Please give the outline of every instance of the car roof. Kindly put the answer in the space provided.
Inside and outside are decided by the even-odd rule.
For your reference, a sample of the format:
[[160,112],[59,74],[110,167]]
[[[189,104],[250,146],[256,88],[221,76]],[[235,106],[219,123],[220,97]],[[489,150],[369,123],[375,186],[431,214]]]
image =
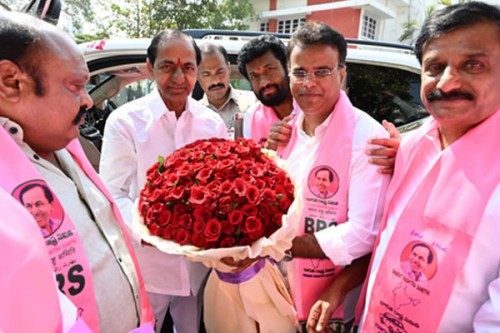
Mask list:
[[[367,41],[356,41],[350,40],[347,56],[347,62],[361,63],[366,64],[382,64],[386,66],[405,69],[417,73],[420,71],[420,66],[410,47],[398,44],[382,43],[363,43]],[[146,56],[147,49],[151,42],[151,38],[141,38],[139,39],[105,39],[98,41],[82,43],[79,46],[90,68],[94,62],[104,59],[109,59],[115,57],[134,56],[138,56],[138,62]],[[227,51],[229,55],[237,56],[243,45],[249,41],[252,37],[244,36],[236,40],[232,37],[224,36],[212,35],[199,39],[195,39],[198,45],[205,43],[215,43],[223,46]],[[288,39],[282,39],[286,43]]]

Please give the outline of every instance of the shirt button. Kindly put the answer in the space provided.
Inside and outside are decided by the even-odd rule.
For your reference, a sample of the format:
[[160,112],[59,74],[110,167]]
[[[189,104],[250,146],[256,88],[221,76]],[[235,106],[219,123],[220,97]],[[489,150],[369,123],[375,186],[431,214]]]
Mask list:
[[18,133],[18,128],[14,127],[10,127],[9,130],[9,131],[11,134],[15,134]]
[[40,160],[40,157],[39,156],[35,154],[34,156],[33,154],[33,158],[36,160]]

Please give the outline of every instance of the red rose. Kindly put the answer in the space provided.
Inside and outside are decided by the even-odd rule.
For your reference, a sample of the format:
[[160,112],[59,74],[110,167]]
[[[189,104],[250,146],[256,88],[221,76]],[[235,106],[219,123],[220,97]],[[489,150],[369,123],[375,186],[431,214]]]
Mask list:
[[268,203],[274,203],[276,200],[277,199],[276,194],[272,189],[267,188],[262,191],[262,200],[263,200]]
[[233,209],[233,204],[232,200],[230,196],[224,196],[219,199],[219,210],[224,213],[226,214],[230,213]]
[[250,174],[256,178],[262,177],[264,174],[264,170],[261,164],[255,164],[250,170]]
[[205,222],[203,221],[195,221],[193,225],[193,233],[197,235],[199,235],[203,233],[205,228]]
[[245,204],[244,206],[243,204],[242,210],[246,216],[256,216],[258,213],[258,209],[257,205],[253,204]]
[[229,194],[233,192],[233,186],[232,184],[228,179],[221,184],[220,185],[219,189],[218,189],[221,194]]
[[208,183],[213,173],[213,170],[209,168],[204,168],[200,170],[196,176],[196,178],[202,186]]
[[161,229],[156,223],[152,223],[148,225],[148,228],[151,234],[151,235],[155,235],[155,236],[160,234],[161,230]]
[[205,227],[204,233],[205,239],[206,237],[207,242],[212,242],[217,241],[221,233],[221,223],[218,219],[214,218],[213,218],[209,220],[208,220]]
[[185,193],[185,191],[184,187],[175,187],[170,193],[170,194],[173,199],[178,200],[184,197]]
[[196,246],[200,248],[206,249],[207,247],[207,242],[205,238],[202,234],[196,234],[196,233],[192,235],[191,240],[192,245]]
[[188,233],[186,230],[182,229],[177,229],[175,232],[173,237],[174,241],[181,245],[185,245],[189,243],[190,242],[190,238]]
[[191,228],[193,221],[191,214],[183,214],[178,220],[178,225],[180,228],[187,229]]
[[240,177],[245,181],[245,182],[249,184],[254,185],[256,181],[254,177],[252,175],[248,174],[245,174]]
[[167,225],[161,232],[161,236],[165,239],[173,239],[174,229],[172,225]]
[[255,204],[259,202],[260,200],[260,193],[259,189],[256,186],[248,185],[245,194],[245,196],[250,204],[251,203]]
[[170,210],[164,208],[158,217],[157,220],[158,225],[162,227],[163,227],[170,223],[171,215],[172,215],[170,211]]
[[166,185],[169,187],[175,187],[179,181],[180,179],[178,174],[176,173],[170,173],[166,178]]
[[212,216],[213,215],[212,210],[205,206],[198,206],[193,212],[193,216],[195,220],[195,221],[199,221],[204,222],[210,219]]
[[230,159],[220,160],[217,166],[217,169],[223,171],[228,171],[232,170],[235,165],[236,165],[236,161]]
[[209,194],[207,188],[204,186],[195,186],[191,189],[191,193],[188,202],[193,205],[201,205],[205,204],[208,199]]
[[226,237],[222,239],[220,243],[220,247],[225,248],[233,247],[235,244],[235,239],[232,237]]
[[262,233],[264,230],[263,225],[260,219],[256,217],[251,216],[246,219],[244,225],[243,231],[248,235],[255,233]]
[[247,185],[243,179],[242,178],[238,178],[234,180],[234,193],[240,196],[245,196],[247,187]]
[[242,211],[237,209],[234,209],[233,211],[228,214],[228,219],[231,225],[239,225],[242,223],[244,216],[244,215]]
[[234,237],[235,233],[236,233],[236,229],[235,225],[233,225],[227,220],[222,220],[222,234],[226,236],[229,236]]

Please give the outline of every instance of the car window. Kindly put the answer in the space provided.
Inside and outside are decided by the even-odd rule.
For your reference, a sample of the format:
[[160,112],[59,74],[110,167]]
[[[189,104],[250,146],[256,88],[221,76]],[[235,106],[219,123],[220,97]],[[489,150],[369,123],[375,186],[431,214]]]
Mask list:
[[423,106],[420,97],[420,75],[407,70],[382,66],[368,64],[348,63],[347,67],[349,74],[349,97],[354,106],[366,112],[375,119],[380,122],[385,119],[393,123],[398,127],[428,116],[427,112]]

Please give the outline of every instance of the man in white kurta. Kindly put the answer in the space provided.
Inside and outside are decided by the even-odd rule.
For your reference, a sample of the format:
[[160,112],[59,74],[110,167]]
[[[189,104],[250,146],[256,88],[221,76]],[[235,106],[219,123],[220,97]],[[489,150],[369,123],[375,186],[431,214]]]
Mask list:
[[[382,214],[384,194],[389,178],[379,173],[374,165],[370,165],[365,151],[368,147],[367,142],[370,137],[388,137],[384,128],[368,115],[352,106],[342,89],[345,73],[346,44],[343,36],[328,26],[321,24],[307,24],[299,29],[293,36],[289,45],[291,81],[291,91],[299,106],[296,119],[292,123],[292,136],[282,155],[288,161],[288,172],[299,188],[304,207],[299,226],[299,231],[291,250],[294,260],[290,262],[288,276],[299,319],[305,324],[310,310],[325,290],[338,276],[343,267],[371,252]],[[352,321],[356,297],[346,299],[346,318],[340,307],[331,320],[331,326],[343,326],[343,320]],[[330,176],[325,183],[326,190],[333,194],[327,198],[318,198],[314,191],[318,172],[324,172]],[[363,275],[357,277],[358,282],[354,287],[362,281]]]
[[[196,67],[199,60],[199,51],[190,37],[180,32],[167,30],[159,34],[153,39],[149,54],[153,55],[148,60],[148,65],[159,89],[144,97],[126,104],[111,114],[106,125],[101,160],[101,174],[110,191],[120,208],[126,222],[131,225],[133,205],[146,181],[146,170],[156,162],[159,155],[164,156],[171,154],[175,150],[199,139],[215,137],[227,138],[227,131],[224,123],[220,116],[200,104],[189,96],[196,80]],[[160,330],[167,310],[169,306],[177,333],[197,333],[200,321],[201,295],[200,289],[209,269],[200,264],[190,262],[182,256],[165,254],[152,246],[136,243],[136,249],[140,266],[157,321],[156,332]]]

